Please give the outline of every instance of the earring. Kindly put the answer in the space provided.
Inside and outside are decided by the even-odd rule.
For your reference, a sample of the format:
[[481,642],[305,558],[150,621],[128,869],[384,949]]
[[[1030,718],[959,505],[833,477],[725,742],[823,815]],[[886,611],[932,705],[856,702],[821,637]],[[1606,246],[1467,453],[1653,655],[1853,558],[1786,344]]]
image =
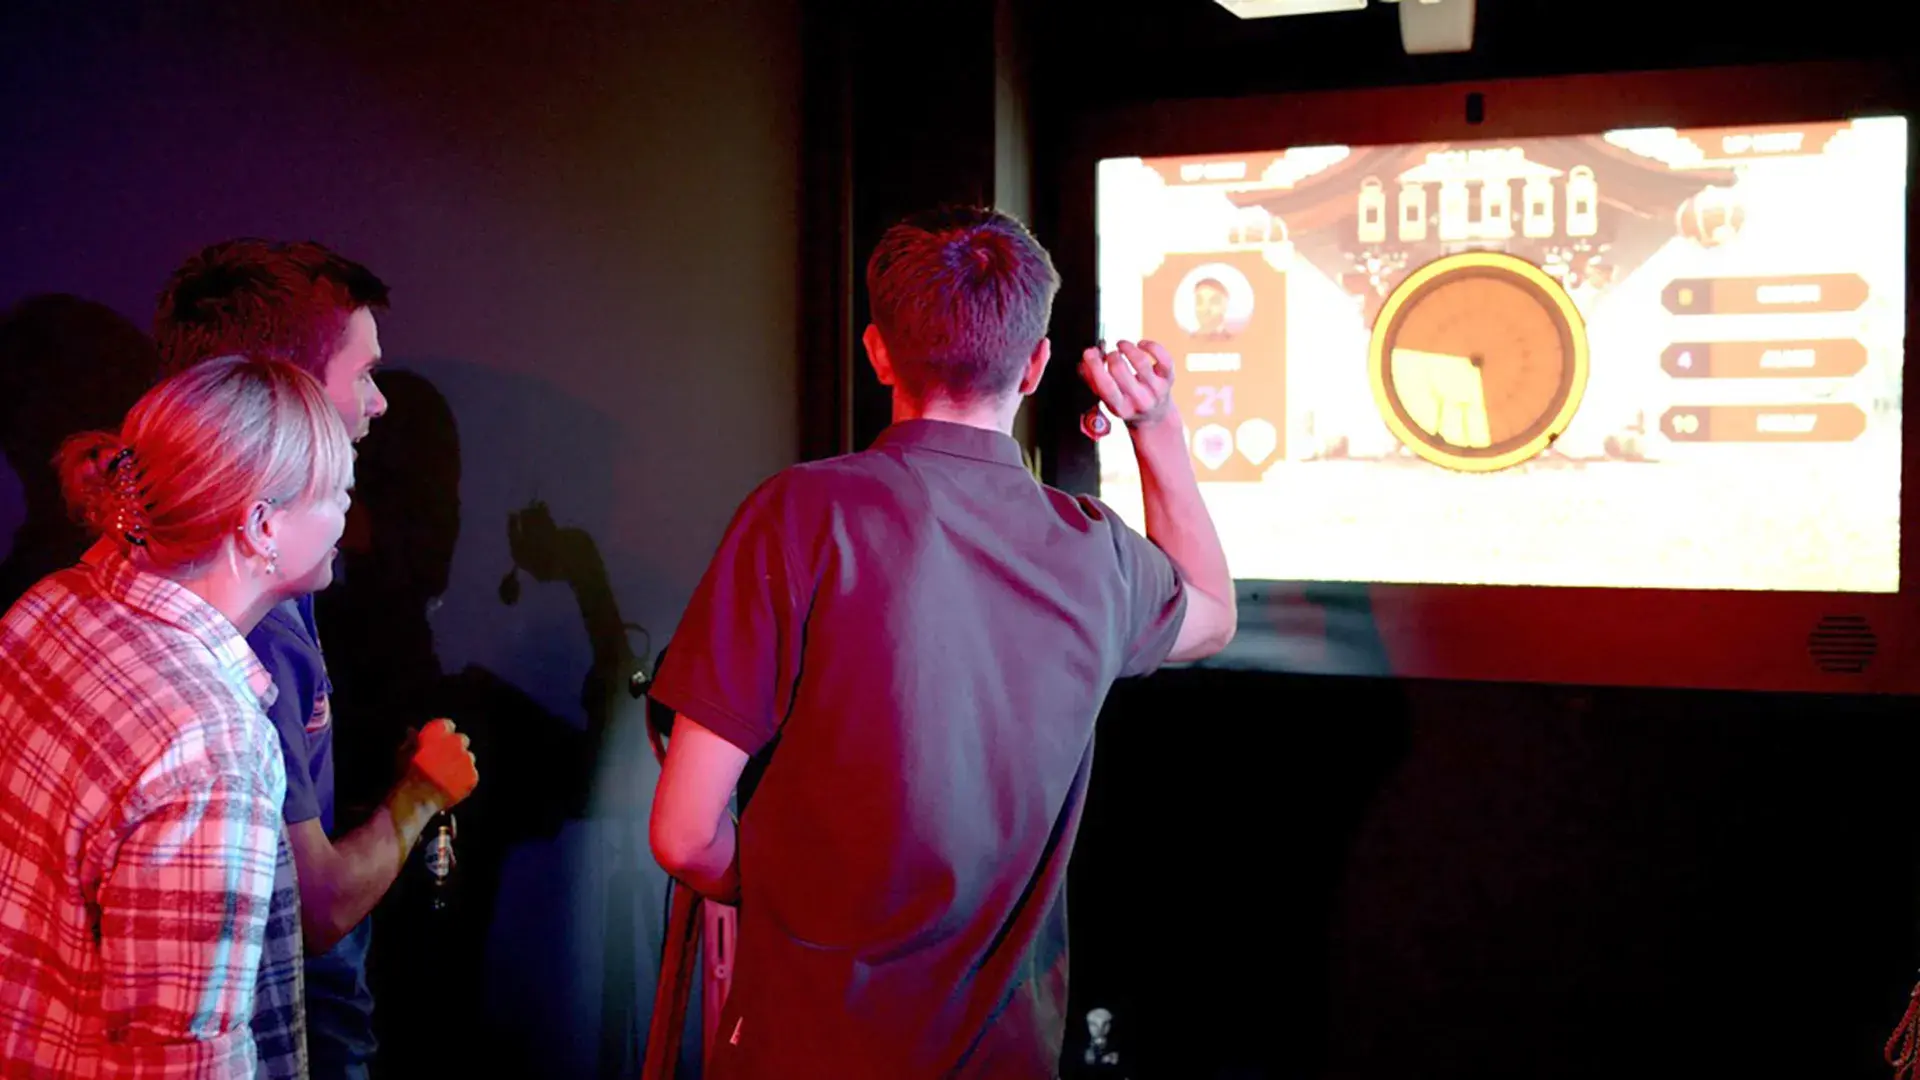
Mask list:
[[267,574],[272,575],[277,574],[277,564],[278,554],[277,549],[268,551],[268,564],[266,568]]

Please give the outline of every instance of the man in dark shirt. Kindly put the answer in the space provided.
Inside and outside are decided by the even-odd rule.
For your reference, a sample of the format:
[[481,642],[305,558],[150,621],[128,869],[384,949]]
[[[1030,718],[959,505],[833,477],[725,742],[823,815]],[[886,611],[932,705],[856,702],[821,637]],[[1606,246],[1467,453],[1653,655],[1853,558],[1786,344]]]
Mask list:
[[[285,753],[287,784],[284,814],[297,873],[306,967],[307,1035],[313,1080],[365,1080],[375,1043],[366,965],[371,932],[370,912],[396,879],[414,845],[435,814],[460,802],[478,781],[470,753],[449,745],[457,737],[444,719],[422,734],[429,758],[403,752],[410,764],[387,797],[366,821],[343,833],[336,831],[331,687],[309,596],[270,611],[246,639],[275,682],[278,695],[269,711]],[[381,356],[374,310],[386,307],[388,288],[370,270],[318,244],[239,239],[207,247],[176,271],[160,297],[154,339],[168,372],[227,354],[286,359],[319,378],[356,443],[387,407],[374,378]]]
[[[651,820],[652,851],[668,871],[710,897],[741,905],[737,963],[709,1074],[718,1078],[1053,1077],[1064,1033],[1066,997],[1065,877],[1092,763],[1094,723],[1113,680],[1217,652],[1234,633],[1233,586],[1169,397],[1173,362],[1156,343],[1086,350],[1080,372],[1129,430],[1142,472],[1150,543],[1096,499],[1045,488],[1027,470],[1010,428],[1021,401],[1037,387],[1051,350],[1045,335],[1058,278],[1047,254],[1019,222],[994,211],[958,208],[912,218],[887,232],[866,269],[874,319],[863,340],[879,380],[893,389],[893,423],[866,452],[795,466],[762,483],[737,512],[680,625],[652,693],[678,713]],[[749,760],[765,767],[736,832],[728,802]]]

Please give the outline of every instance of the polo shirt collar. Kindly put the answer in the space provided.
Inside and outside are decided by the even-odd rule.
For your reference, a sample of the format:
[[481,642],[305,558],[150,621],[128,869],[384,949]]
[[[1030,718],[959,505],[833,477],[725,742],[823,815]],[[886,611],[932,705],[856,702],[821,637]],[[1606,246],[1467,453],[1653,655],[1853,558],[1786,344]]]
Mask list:
[[1006,433],[948,421],[923,419],[894,422],[878,436],[873,444],[874,449],[918,449],[1027,470],[1025,458],[1017,441]]

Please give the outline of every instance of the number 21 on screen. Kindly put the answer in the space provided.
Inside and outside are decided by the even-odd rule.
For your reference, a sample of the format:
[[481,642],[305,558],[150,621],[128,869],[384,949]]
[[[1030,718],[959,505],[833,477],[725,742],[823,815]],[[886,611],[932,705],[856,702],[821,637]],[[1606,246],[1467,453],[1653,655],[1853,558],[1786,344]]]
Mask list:
[[1196,416],[1209,416],[1216,415],[1216,407],[1220,416],[1230,416],[1232,412],[1232,386],[1199,386],[1194,389],[1198,398],[1194,412]]

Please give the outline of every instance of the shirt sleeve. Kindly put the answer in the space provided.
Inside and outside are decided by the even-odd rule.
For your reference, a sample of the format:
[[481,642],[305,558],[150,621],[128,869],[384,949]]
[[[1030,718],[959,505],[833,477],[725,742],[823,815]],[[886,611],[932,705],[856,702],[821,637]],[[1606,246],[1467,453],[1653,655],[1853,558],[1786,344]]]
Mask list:
[[100,887],[101,1006],[106,1028],[104,1075],[157,1080],[252,1078],[257,1058],[250,1023],[272,894],[281,823],[277,784],[210,768],[203,777],[169,785],[164,795],[131,809],[111,871]]
[[722,737],[752,757],[773,741],[788,712],[799,673],[804,610],[794,566],[781,526],[782,488],[779,476],[762,485],[739,507],[680,622],[651,693],[656,700]]
[[320,817],[319,795],[314,784],[306,726],[312,715],[322,675],[309,649],[286,624],[271,615],[259,623],[247,641],[276,684],[276,696],[267,713],[277,733],[287,775],[283,817],[289,825]]
[[1176,641],[1186,613],[1186,594],[1184,582],[1170,557],[1154,543],[1131,528],[1109,508],[1095,500],[1091,500],[1110,525],[1124,591],[1120,610],[1122,651],[1121,677],[1141,676],[1155,671],[1166,659]]

